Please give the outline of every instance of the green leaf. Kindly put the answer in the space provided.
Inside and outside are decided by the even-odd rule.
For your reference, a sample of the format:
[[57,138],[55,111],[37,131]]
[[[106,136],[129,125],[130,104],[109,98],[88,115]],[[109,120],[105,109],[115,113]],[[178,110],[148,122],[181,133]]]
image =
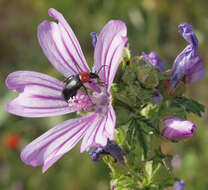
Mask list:
[[184,107],[185,106],[182,106],[176,102],[173,101],[175,100],[171,100],[166,104],[168,105],[163,106],[161,110],[160,108],[160,116],[163,117],[167,117],[176,116],[186,119],[186,111]]
[[181,98],[177,98],[173,100],[173,104],[175,104],[176,105],[184,108],[186,112],[191,113],[193,113],[199,116],[200,118],[202,114],[205,110],[205,109],[204,105],[200,104],[200,103],[193,99],[184,97],[179,97]]
[[116,106],[116,110],[117,122],[118,125],[123,125],[129,122],[130,118],[131,117],[129,117],[131,113],[130,112],[129,110],[124,108],[125,107],[120,106]]
[[135,129],[135,133],[139,142],[141,147],[142,147],[144,155],[145,160],[147,158],[148,148],[148,147],[145,135],[143,131],[142,129],[141,131],[141,126],[137,121],[137,124],[139,128],[136,130]]
[[138,91],[137,96],[138,100],[142,102],[143,104],[146,103],[152,102],[152,98],[155,97],[155,92],[151,89],[147,89],[143,87],[138,83],[140,82],[135,82],[135,87],[133,88],[137,89],[137,93]]
[[152,176],[151,180],[152,184],[157,184],[161,186],[162,187],[170,185],[173,185],[175,183],[175,179],[172,172],[171,172],[170,168],[166,166],[166,160],[169,159],[169,156],[161,155],[155,155],[153,159],[153,166],[152,164],[153,169]]
[[134,135],[136,139],[135,142],[139,143],[141,148],[143,152],[142,160],[144,159],[146,160],[148,156],[150,146],[149,141],[153,133],[151,128],[148,129],[147,126],[144,125],[144,123],[142,123],[138,120],[135,120],[136,125],[135,132],[134,130],[135,135]]
[[134,119],[133,118],[129,125],[126,135],[126,140],[127,140],[129,144],[132,149],[138,148],[138,144],[140,145],[140,149],[144,150],[143,151],[143,156],[141,157],[146,158],[147,158],[148,146],[146,140],[146,135],[141,126],[141,124]]
[[154,124],[150,121],[152,120],[150,120],[145,117],[141,115],[140,114],[137,118],[137,122],[138,120],[139,122],[144,124],[145,126],[149,128],[149,130],[145,130],[144,128],[144,132],[149,132],[153,131],[155,134],[159,135],[160,133],[160,132],[157,125]]
[[134,122],[133,119],[129,125],[126,135],[126,139],[129,144],[131,145],[132,143],[134,132],[135,127],[134,126]]
[[153,169],[152,164],[153,166],[153,160],[149,160],[151,161],[147,161],[145,164],[145,171],[148,177],[149,175],[151,178],[152,174],[153,170],[152,172]]

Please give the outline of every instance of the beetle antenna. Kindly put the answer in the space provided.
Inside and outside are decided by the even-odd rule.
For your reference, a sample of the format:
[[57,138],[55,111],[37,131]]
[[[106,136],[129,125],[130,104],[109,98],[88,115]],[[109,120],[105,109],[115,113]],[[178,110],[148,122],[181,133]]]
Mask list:
[[83,87],[89,99],[93,105],[94,105],[94,104],[89,95],[88,92],[87,88],[83,85]]
[[99,74],[99,73],[102,69],[104,67],[109,65],[102,65],[98,71],[96,72],[95,73],[95,74]]
[[76,63],[74,63],[74,64],[76,68],[78,73],[80,73],[79,69]]

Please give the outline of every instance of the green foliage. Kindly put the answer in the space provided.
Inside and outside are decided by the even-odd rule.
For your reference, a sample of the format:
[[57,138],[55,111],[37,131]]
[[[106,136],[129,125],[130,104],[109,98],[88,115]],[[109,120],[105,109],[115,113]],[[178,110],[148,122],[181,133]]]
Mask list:
[[162,118],[168,118],[166,117],[176,116],[186,119],[186,110],[184,110],[184,108],[178,105],[172,103],[172,100],[168,100],[170,101],[167,101],[165,105],[164,104],[161,110],[160,109],[160,114]]
[[184,92],[185,85],[183,84],[176,89],[172,89],[167,73],[162,74],[167,83],[165,83],[162,79],[159,88],[163,98],[159,104],[153,104],[152,97],[157,96],[154,92],[152,88],[157,87],[159,83],[159,78],[155,78],[154,74],[158,75],[157,70],[153,68],[145,62],[140,62],[142,61],[137,57],[130,59],[130,65],[121,65],[118,76],[113,88],[114,106],[117,111],[118,120],[117,124],[119,137],[116,138],[117,143],[121,146],[125,153],[125,165],[122,165],[122,170],[119,165],[114,163],[108,159],[104,159],[112,171],[112,179],[111,184],[116,185],[117,189],[123,190],[138,189],[162,189],[166,187],[171,186],[177,181],[172,172],[172,167],[170,166],[171,156],[164,154],[160,151],[160,141],[158,137],[160,136],[159,124],[165,119],[169,117],[177,116],[185,119],[190,112],[194,113],[200,116],[204,109],[204,107],[196,101],[182,96]]
[[201,104],[195,100],[190,98],[184,97],[180,97],[172,100],[172,105],[179,107],[183,109],[187,112],[189,113],[193,113],[200,117],[203,115],[201,114],[205,112],[205,108],[204,105]]
[[[166,164],[169,163],[171,158],[164,155],[159,151],[154,151],[157,153],[152,157],[149,155],[147,158],[147,150],[149,151],[150,142],[145,142],[143,138],[147,138],[147,136],[140,137],[142,131],[138,128],[138,124],[134,121],[132,121],[129,126],[128,132],[126,134],[122,132],[122,129],[118,129],[116,137],[117,141],[120,145],[121,142],[118,137],[122,136],[126,136],[127,141],[122,139],[123,146],[123,150],[125,150],[125,165],[120,165],[110,161],[109,159],[105,158],[105,162],[110,166],[112,172],[112,176],[111,185],[116,185],[117,189],[124,190],[133,190],[131,189],[140,190],[148,189],[155,190],[159,190],[164,187],[168,186],[172,186],[176,180],[173,175],[171,171],[170,165]],[[128,146],[125,146],[125,143],[128,143]],[[131,132],[133,128],[134,132]],[[140,150],[143,149],[143,151]]]

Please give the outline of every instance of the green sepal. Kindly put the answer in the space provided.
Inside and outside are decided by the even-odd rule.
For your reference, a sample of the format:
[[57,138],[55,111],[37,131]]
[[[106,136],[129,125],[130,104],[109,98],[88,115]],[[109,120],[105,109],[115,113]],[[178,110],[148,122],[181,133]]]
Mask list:
[[143,103],[143,104],[152,102],[152,98],[156,96],[154,91],[151,89],[143,88],[138,82],[137,84],[137,89],[136,87],[138,94],[137,92],[137,97],[139,101]]
[[125,107],[120,106],[116,106],[116,113],[117,121],[117,125],[121,125],[125,124],[129,121],[131,113],[129,110],[124,108]]
[[146,88],[154,88],[159,85],[159,80],[158,69],[155,68],[152,64],[147,61],[146,61],[141,57],[134,57],[131,61],[137,64],[136,70],[137,78],[142,85]]

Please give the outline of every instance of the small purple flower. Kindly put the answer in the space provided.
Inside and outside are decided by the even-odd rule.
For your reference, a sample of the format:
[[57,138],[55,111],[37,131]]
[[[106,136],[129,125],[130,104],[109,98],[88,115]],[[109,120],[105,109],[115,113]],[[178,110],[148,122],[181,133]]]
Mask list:
[[[107,143],[108,139],[113,140],[114,136],[114,130],[116,119],[115,113],[110,101],[111,97],[111,86],[118,67],[127,38],[127,31],[126,26],[122,21],[116,20],[110,20],[104,27],[100,33],[97,42],[94,52],[94,70],[98,71],[103,65],[107,65],[99,72],[99,78],[105,85],[100,87],[100,92],[94,91],[89,96],[85,93],[78,91],[77,95],[66,102],[63,98],[62,93],[64,86],[64,82],[58,80],[45,74],[28,71],[19,71],[9,74],[6,80],[6,84],[9,89],[18,91],[20,95],[7,105],[7,111],[13,114],[26,117],[47,117],[65,114],[73,112],[90,111],[87,115],[82,117],[68,120],[54,127],[26,146],[21,153],[21,158],[23,162],[34,167],[43,165],[42,171],[44,172],[56,162],[60,158],[69,151],[82,139],[81,152],[86,151],[93,146],[98,146],[105,147]],[[88,66],[78,41],[73,31],[61,13],[51,7],[48,14],[59,22],[50,22],[46,20],[41,23],[38,28],[38,39],[44,53],[55,68],[66,77],[76,75],[80,72],[91,72]]]
[[154,67],[158,68],[161,72],[164,72],[166,70],[165,63],[161,60],[159,58],[156,52],[157,51],[153,51],[151,52],[148,54],[147,54],[144,52],[142,52],[142,55],[145,60],[151,63]]
[[15,190],[23,190],[24,187],[22,181],[18,180],[16,180],[12,182],[12,188],[10,189]]
[[117,186],[116,185],[112,185],[112,190],[115,190]]
[[185,40],[190,44],[186,46],[186,47],[176,58],[173,65],[171,74],[171,78],[173,85],[174,88],[180,80],[185,80],[186,83],[190,83],[195,82],[199,80],[204,77],[205,73],[203,64],[201,59],[198,55],[198,41],[196,36],[193,30],[192,26],[187,23],[183,23],[179,25],[179,31]]
[[173,190],[184,190],[185,188],[185,183],[182,179],[181,181],[177,181],[174,185]]
[[171,159],[171,164],[174,170],[177,170],[181,168],[181,165],[182,161],[180,156],[178,155],[174,155],[172,161]]
[[99,33],[94,32],[91,32],[90,36],[91,35],[93,47],[97,46],[96,45]]
[[97,147],[93,149],[89,152],[89,153],[91,157],[91,160],[94,162],[98,162],[99,160],[100,155],[103,155],[101,154],[106,155],[110,153],[105,152],[103,147]]
[[100,155],[110,155],[115,158],[115,160],[120,162],[120,163],[124,164],[124,153],[117,144],[112,141],[108,140],[107,145],[104,147],[97,147],[91,150],[90,153],[90,154],[92,161],[96,162],[100,160],[99,159]]
[[163,99],[163,97],[159,90],[156,88],[153,89],[153,91],[158,95],[154,97],[153,96],[152,101],[156,104],[160,104]]
[[165,120],[164,123],[164,129],[162,133],[164,137],[165,137],[170,140],[177,141],[183,139],[185,139],[193,135],[195,131],[196,126],[191,121],[180,119],[182,118],[176,117],[172,117],[170,118]]

